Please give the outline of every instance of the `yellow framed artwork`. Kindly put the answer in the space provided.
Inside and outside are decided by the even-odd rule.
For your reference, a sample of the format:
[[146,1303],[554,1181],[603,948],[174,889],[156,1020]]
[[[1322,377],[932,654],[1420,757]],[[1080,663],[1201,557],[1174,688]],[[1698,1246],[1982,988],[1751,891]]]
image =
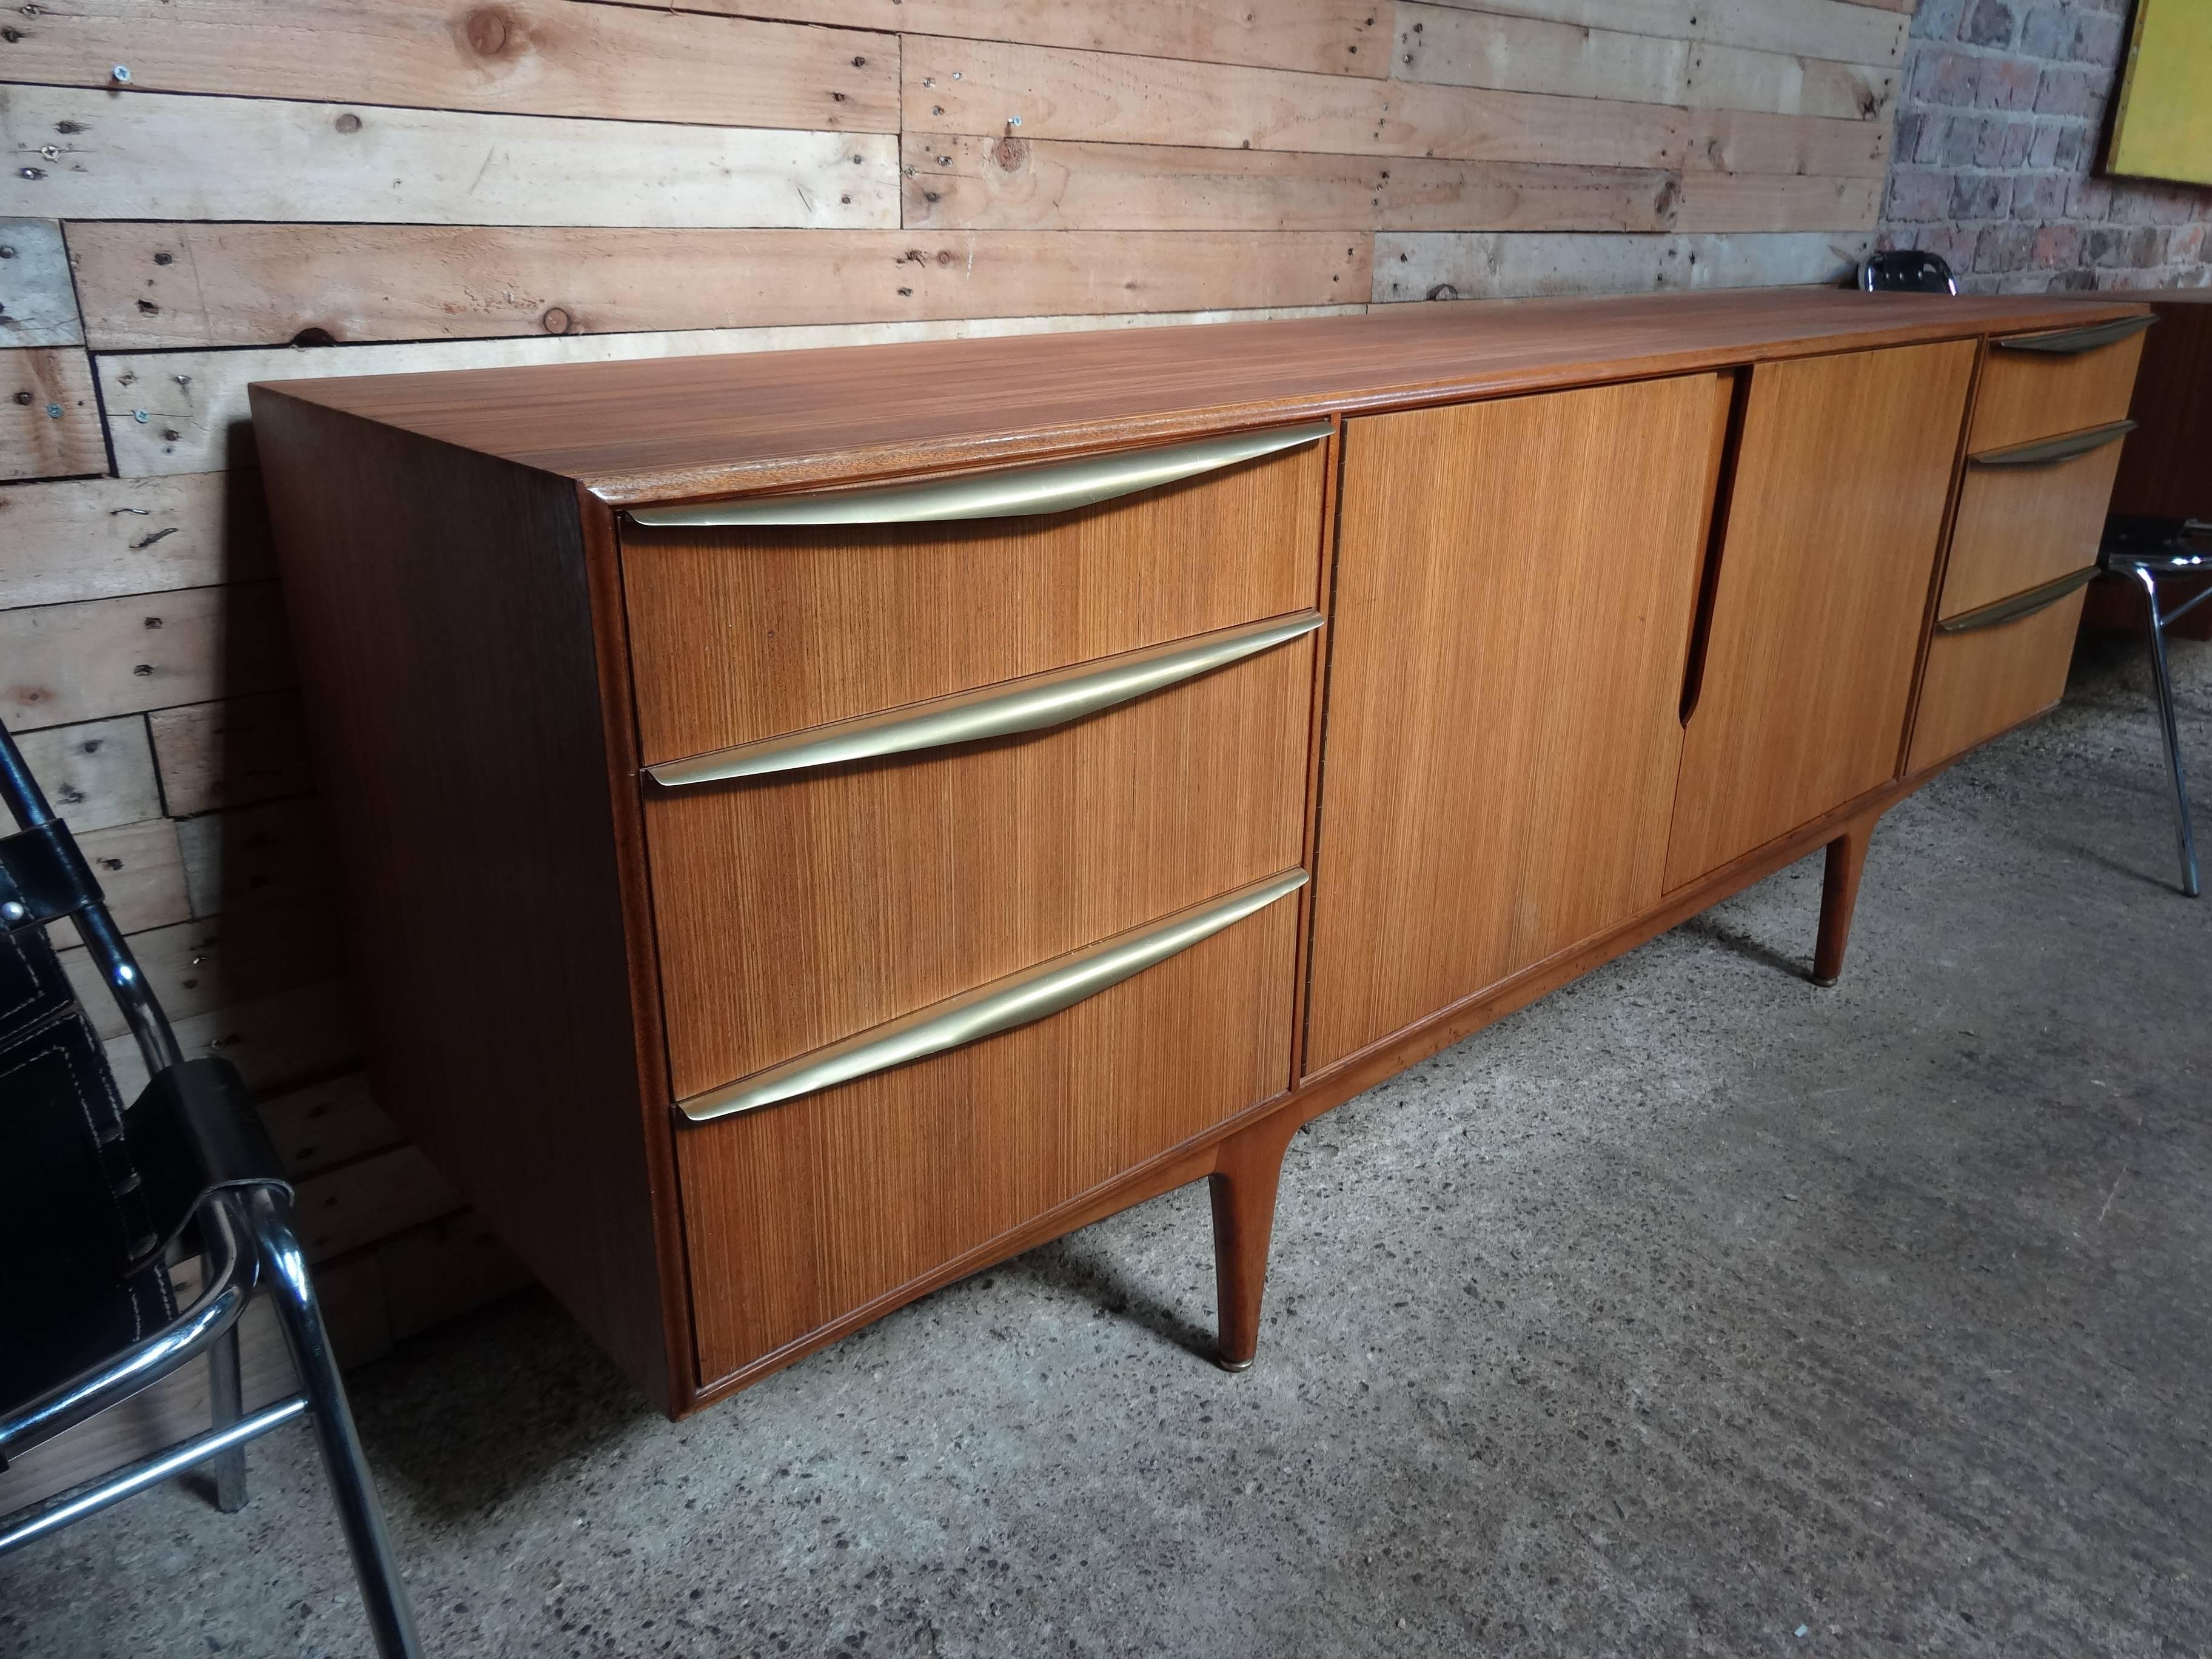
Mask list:
[[2212,185],[2212,0],[2138,0],[2112,125],[2106,170],[2112,173]]

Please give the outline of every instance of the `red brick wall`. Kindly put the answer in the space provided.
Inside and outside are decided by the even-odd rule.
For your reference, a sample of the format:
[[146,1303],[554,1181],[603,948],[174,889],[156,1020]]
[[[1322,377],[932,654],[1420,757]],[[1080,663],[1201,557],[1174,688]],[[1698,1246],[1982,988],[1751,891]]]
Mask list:
[[1912,27],[1879,246],[1929,249],[1948,259],[1966,291],[2006,292],[2212,285],[2212,252],[2205,244],[2212,190],[2092,176],[2100,157],[2105,109],[2125,46],[2129,0],[1921,0]]

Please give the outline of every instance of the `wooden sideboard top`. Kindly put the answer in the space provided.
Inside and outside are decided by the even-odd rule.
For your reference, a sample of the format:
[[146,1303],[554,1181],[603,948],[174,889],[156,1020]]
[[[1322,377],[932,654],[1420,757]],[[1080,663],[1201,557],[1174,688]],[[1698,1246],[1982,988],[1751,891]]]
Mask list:
[[1366,314],[1262,322],[922,342],[793,351],[267,382],[257,392],[310,402],[574,480],[616,507],[746,493],[1060,455],[1322,415],[1683,372],[1747,362],[2006,331],[2074,326],[2143,312],[2144,304],[2061,297],[1962,297],[1790,289],[1392,307]]

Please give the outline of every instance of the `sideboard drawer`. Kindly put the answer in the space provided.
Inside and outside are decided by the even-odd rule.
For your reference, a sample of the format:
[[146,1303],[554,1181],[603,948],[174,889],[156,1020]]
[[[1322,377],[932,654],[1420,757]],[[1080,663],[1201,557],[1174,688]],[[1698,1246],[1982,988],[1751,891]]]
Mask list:
[[2142,344],[2142,333],[2153,319],[2145,315],[2061,330],[1993,337],[1983,363],[1968,445],[1970,453],[1999,449],[2118,422],[2127,413]]
[[702,1386],[772,1355],[836,1321],[854,1325],[884,1310],[896,1291],[1288,1086],[1298,902],[1287,893],[1180,952],[1036,1023],[799,1098],[707,1122],[681,1124],[676,1138],[698,1369]]
[[1312,423],[1039,467],[845,491],[632,512],[623,527],[623,573],[641,759],[663,763],[1317,605],[1327,423]]
[[1930,643],[1906,769],[1913,774],[1944,761],[2056,704],[2064,690],[2088,574],[2076,572],[2035,591],[1940,623]]
[[[1004,688],[917,717],[952,746],[854,755],[912,732],[914,720],[868,721],[736,753],[728,764],[796,763],[799,769],[646,786],[645,818],[672,1091],[684,1101],[935,1002],[1300,863],[1319,615],[1310,611]],[[993,741],[957,741],[988,707],[1136,668],[1178,674],[1230,651],[1243,653],[1143,695],[1048,728]]]
[[2084,432],[1969,457],[1961,493],[1938,615],[1946,620],[2094,565],[2128,422],[2117,422]]

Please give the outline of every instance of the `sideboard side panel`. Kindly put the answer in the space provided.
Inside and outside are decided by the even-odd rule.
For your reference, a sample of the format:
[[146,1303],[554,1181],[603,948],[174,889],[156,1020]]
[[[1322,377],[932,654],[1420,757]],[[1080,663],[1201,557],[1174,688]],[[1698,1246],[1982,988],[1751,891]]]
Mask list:
[[672,1374],[653,1201],[659,1176],[641,1121],[641,1073],[584,536],[572,483],[257,388],[254,419],[309,720],[321,812],[339,875],[349,963],[378,1102],[662,1409],[690,1404],[689,1376]]

